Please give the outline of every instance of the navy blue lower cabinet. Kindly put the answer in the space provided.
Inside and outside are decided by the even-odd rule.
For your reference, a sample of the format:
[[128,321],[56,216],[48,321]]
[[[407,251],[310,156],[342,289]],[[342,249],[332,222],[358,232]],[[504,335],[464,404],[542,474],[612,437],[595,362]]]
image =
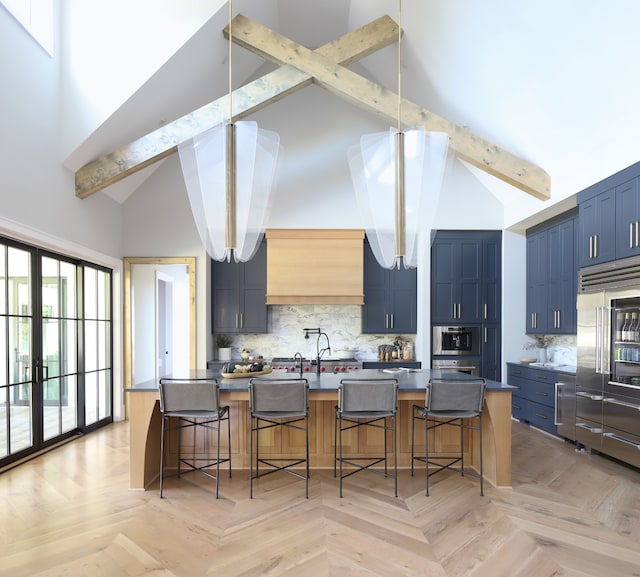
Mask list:
[[557,435],[557,429],[554,418],[555,414],[555,384],[559,378],[556,371],[513,363],[507,363],[507,383],[519,388],[512,392],[512,417],[552,434]]

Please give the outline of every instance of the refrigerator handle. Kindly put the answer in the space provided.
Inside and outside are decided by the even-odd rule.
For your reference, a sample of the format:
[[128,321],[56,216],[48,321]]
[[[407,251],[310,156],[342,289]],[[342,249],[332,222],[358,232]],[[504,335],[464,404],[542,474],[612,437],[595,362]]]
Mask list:
[[602,373],[602,328],[601,315],[602,317],[602,307],[597,307],[595,313],[596,311],[595,344],[595,371],[598,375]]
[[603,373],[611,374],[611,353],[610,355],[611,347],[611,312],[612,308],[606,305],[603,309],[603,313],[602,324],[603,332],[601,336],[603,345],[602,348],[602,363]]
[[559,412],[560,398],[561,391],[559,390],[563,383],[556,382],[554,387],[555,389],[555,399],[554,422],[555,426],[561,425]]

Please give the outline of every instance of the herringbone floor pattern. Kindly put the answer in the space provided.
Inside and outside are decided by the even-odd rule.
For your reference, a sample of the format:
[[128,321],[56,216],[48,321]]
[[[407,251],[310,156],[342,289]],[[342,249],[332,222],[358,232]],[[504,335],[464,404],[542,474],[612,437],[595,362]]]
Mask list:
[[487,484],[484,498],[479,495],[478,480],[445,474],[435,477],[430,498],[424,496],[424,477],[402,472],[399,483],[400,499],[392,497],[392,482],[378,476],[358,474],[345,481],[345,498],[338,498],[336,481],[330,472],[314,471],[310,486],[310,499],[305,500],[303,482],[278,473],[259,480],[254,486],[255,498],[249,501],[247,472],[236,471],[232,480],[222,475],[220,500],[214,500],[210,480],[199,475],[166,481],[166,499],[160,500],[156,491],[138,492],[128,491],[128,424],[120,422],[0,475],[0,577],[120,577],[280,576],[293,577],[393,577],[397,576],[444,577],[478,576],[495,577],[628,577],[640,575],[640,472],[601,457],[577,454],[572,446],[514,422],[513,431],[513,490],[497,490]]

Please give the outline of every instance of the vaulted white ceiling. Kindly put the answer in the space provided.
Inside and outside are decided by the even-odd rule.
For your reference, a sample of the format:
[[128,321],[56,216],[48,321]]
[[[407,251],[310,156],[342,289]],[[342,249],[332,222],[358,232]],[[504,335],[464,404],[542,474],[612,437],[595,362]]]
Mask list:
[[[637,142],[640,129],[640,81],[635,70],[640,52],[640,35],[636,34],[640,16],[640,3],[630,0],[587,1],[581,0],[540,0],[536,2],[505,0],[402,0],[402,96],[540,167],[550,174],[552,199],[543,203],[490,176],[473,169],[474,174],[507,206],[511,203],[527,204],[533,212],[563,200],[589,185],[639,160]],[[228,20],[228,8],[225,3],[166,63],[74,150],[65,163],[73,170],[225,94],[228,90],[228,44],[221,33]],[[240,13],[307,47],[315,48],[386,14],[399,21],[398,0],[233,0],[233,14]],[[392,45],[354,65],[354,70],[387,87],[397,90],[397,48]],[[236,46],[233,50],[233,78],[236,87],[273,69],[272,65]],[[151,167],[105,189],[105,193],[123,202],[155,167]]]

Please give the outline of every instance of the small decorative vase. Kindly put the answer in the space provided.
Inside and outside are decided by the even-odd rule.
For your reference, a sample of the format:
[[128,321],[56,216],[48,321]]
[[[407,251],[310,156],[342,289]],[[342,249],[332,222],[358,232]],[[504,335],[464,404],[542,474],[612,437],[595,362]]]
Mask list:
[[540,363],[547,363],[548,358],[547,353],[547,349],[545,348],[538,348],[537,351],[537,361]]
[[218,351],[218,357],[220,361],[230,361],[231,359],[231,349],[230,347],[226,347],[224,348],[219,348]]

